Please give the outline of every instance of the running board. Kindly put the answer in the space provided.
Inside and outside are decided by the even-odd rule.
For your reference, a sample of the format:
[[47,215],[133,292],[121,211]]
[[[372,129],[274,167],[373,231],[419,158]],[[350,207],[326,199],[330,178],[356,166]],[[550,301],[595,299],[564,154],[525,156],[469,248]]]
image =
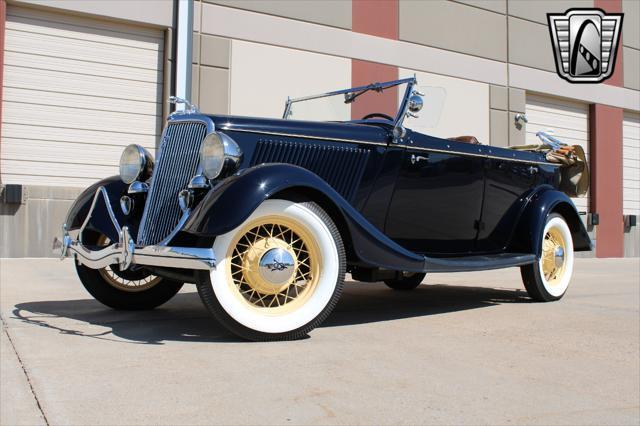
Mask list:
[[502,253],[504,254],[477,256],[455,257],[441,258],[425,257],[424,272],[434,273],[437,272],[461,272],[497,269],[524,265],[536,262],[536,256],[532,254],[514,253]]

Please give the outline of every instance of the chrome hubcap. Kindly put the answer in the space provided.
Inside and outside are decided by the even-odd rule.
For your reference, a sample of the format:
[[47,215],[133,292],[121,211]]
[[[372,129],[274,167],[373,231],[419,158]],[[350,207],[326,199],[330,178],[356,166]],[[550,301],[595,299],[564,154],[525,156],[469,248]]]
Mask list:
[[261,277],[268,283],[274,285],[279,286],[290,281],[295,273],[295,260],[292,254],[288,251],[282,248],[274,248],[267,251],[261,258],[259,262],[259,272]]
[[559,246],[555,248],[554,255],[555,264],[556,268],[560,268],[564,264],[564,260],[565,256],[563,247]]

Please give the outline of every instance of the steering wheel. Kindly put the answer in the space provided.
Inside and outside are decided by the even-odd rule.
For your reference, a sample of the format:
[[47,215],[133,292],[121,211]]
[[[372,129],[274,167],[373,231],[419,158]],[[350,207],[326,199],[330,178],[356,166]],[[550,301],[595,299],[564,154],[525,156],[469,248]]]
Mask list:
[[384,118],[385,119],[393,122],[394,120],[394,118],[386,114],[382,113],[371,113],[366,115],[361,119],[365,120],[378,117],[380,118]]

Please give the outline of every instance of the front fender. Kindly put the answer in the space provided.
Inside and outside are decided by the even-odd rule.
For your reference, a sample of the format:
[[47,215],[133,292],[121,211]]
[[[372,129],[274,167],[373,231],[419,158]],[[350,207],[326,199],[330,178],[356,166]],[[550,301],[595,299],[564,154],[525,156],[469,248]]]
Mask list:
[[[89,187],[78,196],[71,206],[67,214],[65,221],[68,230],[79,229],[85,220],[89,211],[92,202],[98,188],[102,186],[106,189],[111,206],[117,221],[121,224],[125,224],[125,218],[119,206],[119,200],[123,192],[126,192],[126,184],[121,180],[119,176],[112,176],[97,182]],[[97,208],[88,225],[89,228],[96,230],[107,236],[113,241],[118,241],[118,236],[114,231],[111,221],[106,214],[106,209]]]
[[416,272],[424,270],[424,257],[406,250],[390,239],[370,223],[339,194],[320,177],[304,168],[288,164],[275,163],[256,166],[245,170],[227,179],[211,190],[194,210],[182,230],[199,236],[212,237],[229,232],[244,222],[262,202],[285,190],[297,189],[303,192],[320,194],[324,203],[331,203],[331,206],[323,205],[325,209],[330,207],[340,215],[339,219],[346,224],[348,235],[342,235],[343,239],[349,238],[358,259],[369,265],[383,268]]
[[542,252],[543,232],[549,214],[557,213],[563,216],[571,231],[575,251],[588,251],[592,249],[592,242],[575,206],[568,196],[550,186],[544,186],[529,196],[525,209],[518,223],[514,237],[509,251],[514,252],[520,252],[533,253],[539,258]]

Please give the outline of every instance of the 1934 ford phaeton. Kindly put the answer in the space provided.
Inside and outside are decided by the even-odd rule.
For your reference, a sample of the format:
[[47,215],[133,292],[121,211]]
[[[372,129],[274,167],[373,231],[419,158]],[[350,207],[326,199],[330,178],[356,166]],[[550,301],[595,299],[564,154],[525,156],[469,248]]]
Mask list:
[[[515,150],[477,144],[473,138],[439,139],[404,128],[402,121],[418,112],[424,104],[414,77],[287,101],[283,120],[201,114],[185,100],[185,110],[170,115],[160,143],[157,162],[142,146],[128,145],[120,158],[120,175],[101,180],[83,192],[71,207],[59,239],[53,245],[62,257],[73,256],[82,285],[100,302],[115,309],[151,309],[171,299],[186,282],[196,284],[201,299],[217,320],[238,336],[253,340],[295,339],[304,336],[328,316],[341,295],[345,273],[360,281],[384,281],[391,289],[413,290],[429,272],[470,271],[519,266],[528,295],[539,302],[561,299],[571,279],[575,251],[591,250],[591,241],[570,198],[561,189],[567,178],[561,163],[548,161],[550,150]],[[330,122],[288,120],[294,103],[330,96],[343,96],[347,105],[366,92],[375,93],[396,86],[406,87],[396,117],[374,112],[358,120]]]

